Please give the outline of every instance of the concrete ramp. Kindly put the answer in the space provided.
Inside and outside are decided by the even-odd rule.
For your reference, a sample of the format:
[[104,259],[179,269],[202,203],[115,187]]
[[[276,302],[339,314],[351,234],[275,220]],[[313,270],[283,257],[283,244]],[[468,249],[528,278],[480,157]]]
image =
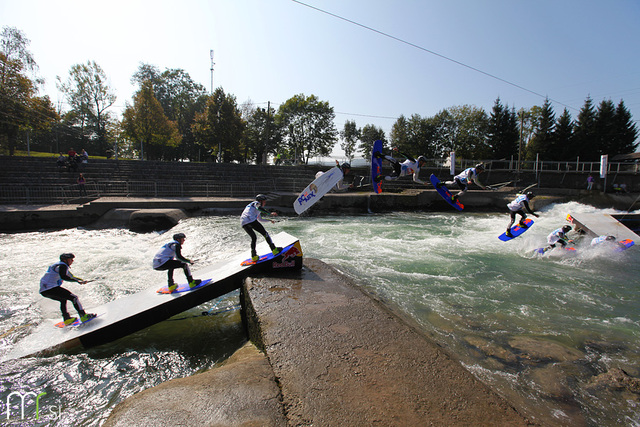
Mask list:
[[575,215],[569,214],[566,219],[578,228],[583,230],[591,237],[595,237],[603,235],[611,235],[615,236],[617,240],[630,239],[636,242],[640,240],[639,236],[613,216],[606,214],[592,214],[583,213]]
[[[249,251],[237,254],[225,260],[193,272],[194,276],[204,280],[211,278],[211,282],[192,291],[169,294],[159,294],[155,291],[165,284],[164,280],[153,287],[130,296],[118,299],[97,307],[87,307],[88,311],[98,314],[98,318],[81,326],[61,329],[54,326],[55,321],[47,319],[31,334],[18,343],[4,359],[13,359],[33,355],[49,354],[78,346],[89,347],[110,342],[162,321],[191,308],[240,288],[244,280],[248,275],[284,269],[301,269],[303,256],[299,240],[284,232],[271,237],[276,245],[287,249],[273,259],[253,265],[244,267],[239,264],[251,256]],[[267,244],[263,242],[257,248],[260,254],[270,252]]]

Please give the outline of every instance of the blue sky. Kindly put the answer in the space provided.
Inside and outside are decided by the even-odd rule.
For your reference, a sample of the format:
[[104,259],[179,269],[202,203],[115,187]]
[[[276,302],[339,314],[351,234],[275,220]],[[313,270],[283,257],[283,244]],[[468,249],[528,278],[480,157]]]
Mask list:
[[[58,0],[0,0],[0,25],[17,27],[31,40],[30,49],[46,82],[46,92],[55,104],[63,99],[55,87],[56,75],[66,80],[71,65],[94,60],[103,68],[118,98],[114,112],[122,110],[136,89],[129,81],[141,62],[164,68],[181,68],[209,90],[211,85],[210,49],[214,50],[214,85],[236,96],[239,105],[249,100],[260,106],[278,105],[296,94],[315,95],[335,108],[337,129],[341,129],[346,120],[379,126],[389,134],[396,117],[415,113],[427,118],[450,106],[469,104],[490,111],[497,97],[517,109],[542,104],[548,95],[558,116],[566,106],[574,119],[589,94],[596,105],[604,99],[623,100],[638,124],[640,117],[640,57],[637,46],[640,41],[640,1],[634,0],[595,1],[591,0],[436,0],[305,0],[301,3],[291,0],[197,0],[171,1],[113,0],[109,2]],[[349,22],[303,5],[306,4],[354,22]]]

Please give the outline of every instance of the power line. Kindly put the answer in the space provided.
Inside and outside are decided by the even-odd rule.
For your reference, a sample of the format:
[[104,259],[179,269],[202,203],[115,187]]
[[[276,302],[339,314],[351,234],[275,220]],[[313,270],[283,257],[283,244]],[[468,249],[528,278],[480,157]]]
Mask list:
[[577,111],[579,110],[574,107],[555,100],[518,84],[512,82],[500,77],[464,63],[416,44],[392,35],[368,26],[344,17],[310,5],[297,0],[290,0],[296,3],[309,8],[360,27],[399,42],[436,56],[494,79],[532,94],[551,101],[570,109]]

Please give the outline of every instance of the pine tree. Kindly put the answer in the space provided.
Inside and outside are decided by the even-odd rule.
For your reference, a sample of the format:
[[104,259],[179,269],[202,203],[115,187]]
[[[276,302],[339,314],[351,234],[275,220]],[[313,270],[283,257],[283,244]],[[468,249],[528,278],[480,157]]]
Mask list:
[[546,160],[557,157],[553,146],[554,142],[555,114],[548,97],[542,107],[542,113],[537,126],[534,137],[532,139],[527,148],[527,160],[535,160],[537,155],[539,154],[541,158]]
[[615,106],[611,100],[603,100],[599,105],[597,110],[594,129],[594,134],[595,146],[597,150],[598,157],[603,154],[607,154],[611,157],[615,154],[611,151],[616,139],[614,122],[615,110]]
[[611,147],[612,155],[633,153],[638,147],[639,143],[635,142],[638,136],[638,129],[635,123],[633,122],[631,114],[621,100],[617,106],[614,117],[615,139]]
[[496,159],[508,159],[513,156],[517,156],[518,148],[519,134],[515,109],[509,110],[508,106],[503,106],[499,98],[497,98],[489,118],[489,123],[487,133],[488,143],[492,150],[491,156]]
[[551,158],[554,160],[570,160],[576,155],[572,150],[573,123],[569,111],[565,108],[562,114],[557,120],[554,133],[554,149],[557,154],[557,158]]
[[592,99],[588,96],[577,117],[574,129],[574,134],[572,147],[574,152],[579,156],[581,161],[595,161],[599,160],[599,156],[596,145],[595,136],[595,127],[596,113],[594,109]]

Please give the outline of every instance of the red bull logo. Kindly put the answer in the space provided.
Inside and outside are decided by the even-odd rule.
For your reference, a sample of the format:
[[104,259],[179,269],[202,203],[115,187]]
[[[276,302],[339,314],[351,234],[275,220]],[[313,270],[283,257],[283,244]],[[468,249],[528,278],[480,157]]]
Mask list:
[[290,268],[295,267],[296,262],[295,258],[304,256],[298,242],[297,242],[284,252],[282,254],[282,261],[278,262],[274,261],[272,264],[272,268]]

